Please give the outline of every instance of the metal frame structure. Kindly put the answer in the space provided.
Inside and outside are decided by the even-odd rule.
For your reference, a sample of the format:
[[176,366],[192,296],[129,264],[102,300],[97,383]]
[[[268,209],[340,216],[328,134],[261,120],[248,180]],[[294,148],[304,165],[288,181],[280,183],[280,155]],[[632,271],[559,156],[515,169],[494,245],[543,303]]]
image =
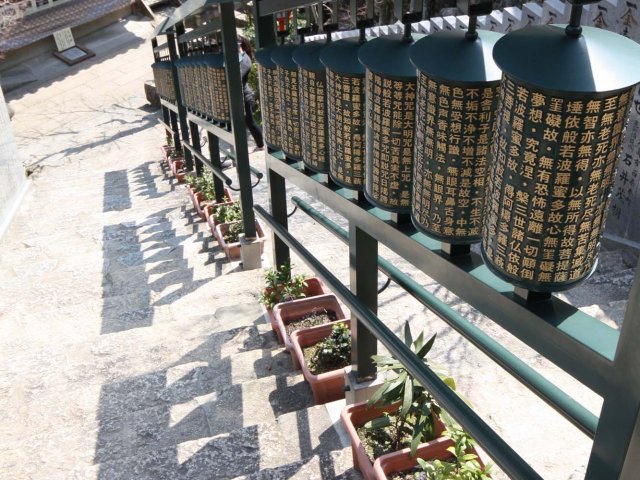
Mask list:
[[[586,475],[587,480],[636,479],[640,469],[640,269],[637,270],[622,328],[618,332],[556,297],[527,295],[492,274],[479,256],[471,252],[458,255],[391,214],[370,205],[352,191],[333,184],[327,177],[307,171],[301,162],[289,162],[281,151],[268,151],[267,162],[271,213],[258,205],[254,209],[274,231],[273,252],[275,264],[279,266],[289,259],[291,248],[309,266],[352,311],[352,367],[360,381],[370,379],[377,374],[370,356],[376,352],[378,340],[383,343],[480,444],[508,475],[517,479],[542,478],[398,339],[377,316],[377,269],[381,270],[554,408],[594,441]],[[577,401],[519,360],[514,354],[496,342],[377,255],[379,242],[389,248],[605,399],[599,419]],[[348,220],[348,233],[298,198],[293,198],[294,203],[349,245],[350,289],[345,286],[288,232],[286,184],[287,180]],[[300,0],[257,0],[254,5],[258,47],[265,47],[275,43],[274,12],[292,10],[308,4]]]
[[[186,171],[194,171],[198,176],[202,174],[204,166],[208,167],[214,175],[216,201],[222,202],[224,193],[223,188],[224,184],[239,192],[243,216],[244,235],[249,239],[257,237],[252,191],[251,176],[256,176],[259,182],[263,174],[250,165],[245,120],[242,86],[237,49],[237,35],[235,21],[234,3],[230,0],[188,0],[157,28],[152,41],[155,58],[161,60],[161,52],[168,50],[168,58],[171,62],[176,91],[177,105],[161,99],[163,118],[161,122],[167,131],[173,134],[176,148],[184,148]],[[203,38],[216,35],[224,53],[231,121],[229,125],[214,122],[188,111],[181,96],[176,61],[187,54],[189,44],[198,44]],[[220,157],[221,151],[220,140],[227,142],[234,149],[234,153],[224,151],[233,158],[237,170],[238,187],[232,187],[232,179],[223,172]],[[207,132],[208,158],[202,153],[200,140],[201,130]],[[158,47],[156,39],[157,35],[167,35],[167,43]],[[188,32],[187,27],[196,27]]]

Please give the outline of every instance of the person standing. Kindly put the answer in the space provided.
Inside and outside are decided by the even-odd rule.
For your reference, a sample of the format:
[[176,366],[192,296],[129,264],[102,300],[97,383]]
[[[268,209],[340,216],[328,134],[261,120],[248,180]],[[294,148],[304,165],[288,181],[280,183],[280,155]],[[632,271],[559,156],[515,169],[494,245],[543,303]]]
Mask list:
[[263,134],[261,129],[257,124],[253,116],[253,110],[255,103],[255,93],[248,84],[248,80],[253,61],[253,53],[249,41],[242,36],[238,36],[238,44],[240,67],[242,81],[245,112],[245,120],[247,127],[254,139],[256,146],[253,150],[253,152],[263,150],[264,146]]

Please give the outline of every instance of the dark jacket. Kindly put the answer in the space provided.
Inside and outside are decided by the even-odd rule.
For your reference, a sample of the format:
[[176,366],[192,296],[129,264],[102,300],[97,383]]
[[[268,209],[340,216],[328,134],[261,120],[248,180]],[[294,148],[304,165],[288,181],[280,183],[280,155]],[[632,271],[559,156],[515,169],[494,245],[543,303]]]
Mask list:
[[252,66],[252,62],[250,57],[245,53],[240,61],[240,70],[242,79],[243,91],[244,100],[248,102],[254,102],[255,94],[248,84],[248,80],[250,71]]

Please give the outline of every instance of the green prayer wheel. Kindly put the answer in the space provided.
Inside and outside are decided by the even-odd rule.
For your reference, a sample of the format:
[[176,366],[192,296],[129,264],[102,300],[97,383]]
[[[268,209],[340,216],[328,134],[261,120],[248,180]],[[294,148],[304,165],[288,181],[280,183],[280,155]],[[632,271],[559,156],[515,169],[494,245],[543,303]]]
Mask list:
[[331,42],[322,52],[320,59],[326,68],[327,82],[328,126],[329,152],[329,173],[332,180],[339,185],[350,189],[363,190],[365,180],[365,113],[366,109],[365,80],[365,69],[358,59],[358,53],[365,40],[357,37],[353,37]]
[[492,162],[488,179],[482,251],[488,267],[498,276],[515,285],[532,291],[547,292],[566,290],[586,279],[596,268],[601,236],[603,232],[624,129],[628,117],[632,88],[640,79],[640,45],[626,38],[604,30],[581,26],[573,14],[570,26],[550,25],[531,27],[510,33],[497,42],[494,51],[494,59],[503,72],[499,109],[492,151]]
[[230,113],[228,89],[225,69],[224,56],[222,53],[213,53],[208,56],[207,60],[206,75],[207,81],[210,86],[211,105],[212,107],[211,118],[216,121],[227,124],[230,123]]
[[360,49],[358,55],[359,59],[366,69],[366,177],[364,195],[374,205],[385,210],[397,213],[409,213],[413,171],[413,155],[415,131],[416,70],[409,60],[409,50],[413,43],[425,35],[414,34],[409,36],[393,35],[376,38],[365,43]]
[[411,219],[417,229],[436,239],[452,244],[466,245],[480,241],[483,219],[485,190],[501,73],[492,58],[493,47],[502,34],[486,31],[479,31],[470,35],[463,31],[441,31],[428,36],[417,42],[410,49],[410,57],[417,70],[416,135],[413,175],[413,189],[411,205]]
[[326,76],[324,65],[320,62],[320,55],[327,45],[324,41],[304,43],[293,51],[292,58],[298,67],[300,109],[302,113],[300,120],[302,158],[306,167],[316,172],[325,173],[329,172],[328,153]]
[[299,46],[295,44],[288,44],[274,47],[271,58],[276,65],[278,75],[280,134],[281,146],[282,150],[289,159],[297,161],[302,161],[302,154],[300,100],[300,86],[297,66],[292,57],[293,51]]
[[260,97],[260,102],[263,125],[263,131],[264,141],[270,149],[277,150],[281,150],[281,142],[279,120],[280,115],[279,106],[279,99],[280,95],[278,73],[276,65],[271,58],[274,46],[259,49],[255,55],[258,66]]

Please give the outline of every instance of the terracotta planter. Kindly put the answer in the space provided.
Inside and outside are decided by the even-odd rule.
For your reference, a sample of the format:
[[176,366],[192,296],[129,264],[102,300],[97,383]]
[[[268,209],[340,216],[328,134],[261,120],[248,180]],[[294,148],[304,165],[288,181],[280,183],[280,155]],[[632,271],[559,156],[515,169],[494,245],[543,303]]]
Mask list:
[[[229,261],[240,259],[240,250],[241,246],[239,241],[228,243],[224,240],[224,235],[226,235],[231,224],[224,223],[216,225],[214,234],[216,237],[220,246],[224,251]],[[265,235],[261,227],[260,223],[256,221],[256,232],[259,239],[264,239]],[[264,250],[264,241],[262,241],[260,246],[262,254]]]
[[164,162],[169,160],[169,155],[174,149],[174,147],[169,145],[162,145],[161,148],[163,155]]
[[[388,475],[411,470],[418,465],[417,457],[426,460],[432,460],[436,459],[443,460],[447,460],[453,456],[447,449],[455,444],[451,439],[445,437],[441,437],[419,446],[414,457],[411,457],[411,452],[409,448],[381,456],[375,462],[373,467],[376,480],[388,480]],[[479,456],[477,460],[483,470],[485,466]],[[477,455],[476,449],[471,449],[466,453],[473,453]]]
[[[368,407],[367,402],[362,402],[344,407],[341,412],[341,419],[351,439],[352,453],[354,468],[362,473],[365,479],[369,480],[373,480],[377,478],[374,472],[373,464],[369,458],[361,441],[357,433],[357,429],[369,421],[379,417],[384,413],[393,413],[399,408],[399,404],[383,407]],[[444,424],[438,419],[436,419],[436,436],[440,436],[445,428]],[[422,445],[427,445],[427,443],[419,445],[419,449]],[[395,452],[390,452],[387,456]]]
[[344,320],[346,317],[336,297],[332,294],[309,297],[276,304],[273,310],[278,336],[283,342],[286,348],[292,355],[293,365],[296,370],[302,368],[293,354],[293,345],[290,338],[286,332],[286,325],[310,313],[326,311],[333,311],[336,315],[336,320]]
[[350,327],[350,320],[332,322],[314,327],[294,331],[291,336],[291,341],[293,348],[292,354],[293,358],[297,359],[297,363],[301,366],[304,377],[311,387],[314,398],[315,404],[322,404],[340,399],[345,397],[344,384],[344,368],[340,368],[335,370],[319,374],[315,374],[311,373],[304,357],[303,349],[316,344],[331,335],[333,326],[338,323],[344,323]]
[[[321,280],[315,277],[312,277],[305,279],[306,286],[304,290],[305,296],[304,298],[309,298],[330,293],[329,291]],[[282,344],[284,340],[281,336],[280,330],[278,328],[276,320],[272,309],[266,307],[267,314],[269,318],[272,328],[277,334],[279,343]],[[267,287],[266,292],[271,291]]]
[[207,205],[204,205],[203,210],[206,219],[212,232],[215,236],[215,229],[216,225],[220,224],[217,215],[212,213],[213,207],[217,207],[227,205],[231,205],[235,202],[231,201],[226,202],[218,203],[213,202]]

